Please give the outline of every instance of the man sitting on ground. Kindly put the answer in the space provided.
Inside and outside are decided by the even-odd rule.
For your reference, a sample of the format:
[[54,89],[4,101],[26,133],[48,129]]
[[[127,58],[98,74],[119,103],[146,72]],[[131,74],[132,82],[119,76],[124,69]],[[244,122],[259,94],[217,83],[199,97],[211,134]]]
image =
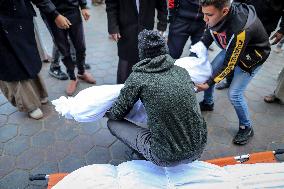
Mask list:
[[[143,30],[139,35],[138,40],[139,57],[141,61],[133,66],[133,71],[130,75],[121,91],[117,100],[106,116],[110,118],[107,125],[111,133],[128,146],[142,155],[148,160],[160,166],[172,166],[193,161],[199,158],[205,147],[207,139],[207,131],[206,124],[198,106],[193,83],[189,75],[186,70],[174,65],[174,61],[168,54],[168,48],[164,38],[156,31]],[[123,119],[133,106],[139,98],[144,105],[147,113],[148,119],[147,123],[149,128],[145,128],[138,126]]]

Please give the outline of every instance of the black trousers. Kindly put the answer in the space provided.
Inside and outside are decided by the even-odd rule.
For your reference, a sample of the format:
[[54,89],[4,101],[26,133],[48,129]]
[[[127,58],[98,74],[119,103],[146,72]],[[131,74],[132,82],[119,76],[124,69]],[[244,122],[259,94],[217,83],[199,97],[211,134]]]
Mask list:
[[76,62],[78,70],[78,74],[82,75],[85,71],[84,67],[86,54],[86,49],[84,33],[82,19],[80,14],[76,13],[73,14],[79,14],[74,16],[73,17],[77,16],[75,22],[71,22],[72,24],[69,29],[61,29],[57,27],[53,19],[45,18],[44,20],[47,26],[50,31],[53,38],[55,44],[60,52],[62,56],[62,61],[64,64],[66,68],[68,75],[71,80],[75,80],[76,78],[74,71],[75,69],[75,65],[73,61],[72,60],[70,49],[70,44],[68,40],[68,35],[74,46],[76,53]]
[[131,74],[133,65],[137,63],[138,62],[133,62],[121,59],[120,57],[119,59],[117,73],[117,84],[123,84],[129,76]]
[[147,160],[159,166],[167,167],[174,166],[175,166],[182,163],[189,163],[193,161],[193,159],[186,159],[181,161],[171,162],[167,162],[160,159],[151,150],[151,133],[149,129],[141,127],[130,122],[126,120],[117,121],[111,120],[107,121],[107,125],[112,135],[113,135],[130,148],[138,152],[144,156]]
[[172,23],[170,23],[169,29],[168,40],[169,54],[175,59],[181,58],[180,57],[187,41],[191,36],[191,43],[192,45],[198,42],[201,38],[204,32],[205,26],[205,24],[201,21],[187,20],[181,19],[177,17],[177,18],[174,19]]

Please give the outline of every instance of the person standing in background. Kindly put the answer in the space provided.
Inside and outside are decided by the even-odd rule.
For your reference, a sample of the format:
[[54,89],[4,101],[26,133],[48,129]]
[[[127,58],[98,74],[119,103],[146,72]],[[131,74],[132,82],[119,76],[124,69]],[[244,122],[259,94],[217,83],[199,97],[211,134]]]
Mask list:
[[191,42],[191,46],[198,42],[201,38],[205,29],[205,23],[203,19],[203,15],[199,1],[200,0],[169,0],[169,20],[170,24],[169,27],[168,42],[169,52],[171,56],[175,59],[180,58],[186,43],[190,36]]
[[110,35],[111,39],[117,42],[119,59],[118,63],[117,76],[117,84],[121,84],[125,82],[132,70],[132,66],[139,61],[138,52],[138,33],[144,29],[150,30],[154,28],[155,18],[155,10],[157,10],[158,16],[157,14],[158,22],[157,27],[158,31],[163,32],[167,29],[167,0],[105,0],[108,23],[108,32]]
[[[63,28],[59,28],[55,25],[53,21],[53,17],[42,11],[42,15],[46,24],[50,31],[55,43],[59,50],[63,58],[62,60],[67,70],[67,73],[69,77],[69,82],[66,88],[66,94],[71,97],[75,92],[77,88],[78,82],[78,78],[86,82],[95,85],[96,81],[90,73],[86,72],[84,67],[86,55],[86,48],[84,32],[82,19],[81,14],[86,22],[90,16],[87,6],[86,0],[67,0],[63,1],[55,0],[50,0],[54,4],[58,13],[65,15],[64,19],[66,22]],[[69,36],[75,48],[76,52],[76,63],[73,62],[70,51],[70,44],[68,38]],[[78,72],[75,76],[75,67],[77,64]]]
[[41,69],[42,65],[35,38],[33,18],[36,14],[31,3],[32,2],[43,11],[50,15],[53,15],[53,21],[59,26],[65,25],[63,21],[57,18],[64,18],[64,16],[57,14],[55,6],[48,0],[19,0],[15,1],[5,0],[0,0],[0,57],[1,61],[0,68],[0,89],[4,95],[13,106],[17,107],[19,111],[26,112],[31,118],[38,119],[42,118],[43,114],[40,108],[41,105],[48,102],[46,89],[43,81],[39,73]]

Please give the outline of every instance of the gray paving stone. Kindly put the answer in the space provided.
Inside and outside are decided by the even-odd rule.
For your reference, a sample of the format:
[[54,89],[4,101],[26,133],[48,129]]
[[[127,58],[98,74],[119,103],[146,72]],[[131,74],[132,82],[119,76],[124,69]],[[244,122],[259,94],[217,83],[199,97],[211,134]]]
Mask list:
[[28,185],[23,189],[46,189],[47,181],[38,181],[36,185],[35,182],[35,180],[34,182],[29,182]]
[[0,106],[0,114],[7,115],[9,115],[17,111],[17,108],[16,108],[9,103],[6,103]]
[[30,173],[33,175],[38,174],[46,174],[50,175],[48,174],[58,173],[59,171],[58,167],[58,163],[56,162],[45,162],[43,163],[42,163],[37,167],[33,169]]
[[37,133],[41,130],[43,126],[43,122],[41,121],[35,121],[31,122],[29,119],[29,121],[25,121],[24,123],[19,126],[19,135],[28,136],[32,136]]
[[6,124],[8,119],[7,115],[0,115],[0,127],[1,127]]
[[55,143],[47,148],[46,149],[46,161],[52,162],[56,162],[61,160],[65,158],[69,153],[70,155],[70,143],[65,141],[56,141]]
[[131,151],[131,149],[124,144],[118,140],[110,146],[110,148],[112,159],[122,160],[126,160],[126,151]]
[[109,148],[99,147],[95,147],[93,148],[92,148],[90,152],[89,151],[87,155],[86,156],[86,161],[87,165],[96,164],[107,164],[111,159],[110,153],[108,149]]
[[275,124],[274,120],[275,119],[267,114],[262,114],[256,113],[255,115],[254,122],[257,124],[265,126],[270,126]]
[[21,154],[22,155],[19,155],[16,161],[16,167],[20,169],[26,169],[30,170],[36,167],[42,162],[44,161],[45,154],[44,149],[36,148],[31,148],[29,149]]
[[17,136],[17,137],[13,139],[7,143],[5,144],[4,149],[4,154],[13,156],[17,156],[26,150],[30,147],[30,138],[25,136]]
[[13,113],[14,114],[9,115],[8,119],[8,123],[13,124],[21,124],[27,121],[27,120],[31,120],[30,119],[26,113],[17,111]]
[[59,162],[59,172],[65,172],[69,173],[73,171],[86,165],[85,160],[82,158],[80,158],[72,156],[68,156],[63,159],[63,160]]
[[223,127],[227,127],[226,122],[227,122],[224,116],[222,115],[209,114],[206,118],[208,124],[212,125],[210,126]]
[[77,155],[82,156],[89,152],[95,145],[95,142],[92,136],[86,135],[79,135],[81,136],[77,136],[70,144],[71,153],[74,155]]
[[21,170],[16,170],[14,171],[5,177],[0,180],[0,188],[3,189],[24,189],[29,183],[29,179],[28,181],[29,176],[28,172]]
[[94,136],[95,143],[97,146],[108,147],[112,144],[113,144],[116,139],[113,135],[112,136],[108,129],[101,129],[101,130],[97,132]]
[[5,177],[8,173],[12,172],[12,171],[15,167],[15,158],[12,156],[0,156],[0,180],[4,175]]
[[8,103],[8,101],[5,96],[1,93],[0,96],[0,105],[2,105],[6,103]]
[[0,157],[2,155],[4,148],[4,143],[0,143]]
[[39,132],[39,133],[32,137],[32,146],[46,148],[47,146],[52,145],[55,141],[55,135],[53,131],[43,131]]
[[5,126],[0,128],[0,142],[6,142],[17,136],[17,132],[18,126],[16,125],[6,124]]
[[52,130],[55,131],[55,130],[60,128],[64,126],[65,125],[65,121],[66,121],[64,117],[61,116],[54,112],[52,114],[47,117],[44,121],[44,128],[48,130]]
[[266,103],[262,102],[249,101],[248,103],[250,111],[254,113],[266,113],[268,110]]
[[214,128],[210,130],[210,135],[214,142],[219,144],[223,144],[226,145],[231,143],[233,138],[228,132],[228,128],[218,127],[214,127]]
[[57,140],[71,141],[72,140],[77,136],[78,136],[79,132],[73,127],[67,126],[62,127],[58,128],[55,132]]
[[101,125],[96,122],[92,122],[90,123],[81,123],[77,126],[80,128],[80,134],[83,134],[92,135],[99,131],[101,129]]
[[99,125],[97,126],[103,128],[108,129],[107,126],[107,124],[108,118],[103,117],[103,118],[95,122],[95,125]]
[[235,110],[232,109],[232,110],[227,109],[225,113],[224,112],[224,117],[230,122],[238,122],[239,121],[236,113]]

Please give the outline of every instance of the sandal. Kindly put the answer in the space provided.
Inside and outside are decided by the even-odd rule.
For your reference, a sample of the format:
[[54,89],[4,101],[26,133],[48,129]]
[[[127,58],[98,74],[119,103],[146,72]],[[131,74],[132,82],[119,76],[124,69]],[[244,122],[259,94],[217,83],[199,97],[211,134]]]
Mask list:
[[269,95],[264,97],[264,101],[267,103],[280,103],[280,99],[279,99],[273,94]]

